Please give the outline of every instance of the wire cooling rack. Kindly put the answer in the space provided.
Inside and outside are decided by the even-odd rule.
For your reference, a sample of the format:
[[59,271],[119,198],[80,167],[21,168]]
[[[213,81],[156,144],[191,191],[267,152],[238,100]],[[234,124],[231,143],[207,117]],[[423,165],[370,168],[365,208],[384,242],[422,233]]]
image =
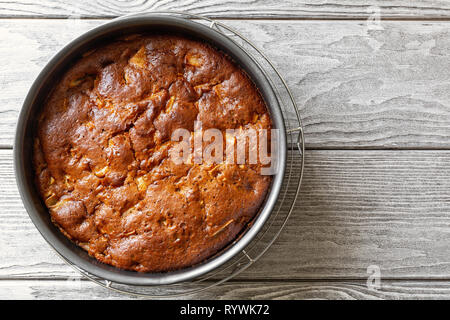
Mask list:
[[278,200],[269,218],[261,230],[247,247],[227,262],[216,269],[202,276],[190,281],[167,285],[147,286],[134,286],[117,283],[97,277],[85,271],[61,257],[66,262],[83,276],[101,286],[117,292],[129,294],[140,297],[153,298],[167,298],[191,295],[208,289],[223,283],[235,277],[252,265],[268,250],[281,233],[291,214],[298,197],[303,175],[305,148],[302,124],[298,109],[292,94],[285,81],[272,63],[262,51],[254,44],[241,34],[223,23],[198,15],[183,12],[169,11],[157,11],[147,13],[131,14],[126,16],[144,15],[150,18],[154,15],[166,15],[179,17],[192,20],[205,25],[225,35],[243,49],[261,69],[273,88],[282,111],[285,122],[288,150],[285,175]]

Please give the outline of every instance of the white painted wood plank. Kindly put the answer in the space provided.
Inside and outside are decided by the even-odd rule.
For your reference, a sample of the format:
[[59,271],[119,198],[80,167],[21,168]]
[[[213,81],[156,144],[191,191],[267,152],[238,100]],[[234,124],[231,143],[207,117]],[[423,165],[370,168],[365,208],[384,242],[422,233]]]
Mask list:
[[[382,30],[369,29],[363,21],[226,21],[227,24],[242,32],[256,43],[273,61],[287,81],[292,90],[303,117],[308,148],[393,148],[450,149],[450,91],[449,22],[382,22]],[[104,22],[97,20],[82,20],[74,23],[63,20],[0,20],[0,57],[4,63],[0,65],[0,147],[11,147],[17,115],[27,91],[33,80],[49,58],[70,39]]]
[[59,0],[7,0],[0,3],[0,17],[64,17],[74,15],[85,17],[111,17],[131,13],[160,10],[170,10],[185,11],[215,17],[242,18],[264,18],[287,19],[312,18],[317,19],[332,18],[337,19],[352,18],[365,19],[374,11],[374,7],[378,8],[381,15],[386,18],[440,18],[449,16],[450,4],[445,0],[390,0],[386,1],[372,0],[332,0],[324,2],[323,0],[289,0],[279,1],[271,0],[239,1],[227,0],[223,1],[207,0],[194,0],[168,1],[146,0],[142,1],[96,0],[92,1],[86,0],[79,1]]
[[[380,290],[368,289],[364,281],[322,281],[320,282],[229,282],[194,295],[184,295],[175,299],[208,299],[239,300],[254,299],[258,300],[275,299],[319,299],[342,300],[367,299],[393,299],[397,300],[408,299],[450,299],[450,287],[448,281],[382,281]],[[66,280],[53,281],[49,280],[0,280],[0,299],[80,299],[85,300],[102,299],[139,299],[138,297],[117,293],[99,286],[89,281],[80,281],[75,278],[70,278]],[[183,292],[175,289],[171,292]]]
[[[450,177],[450,151],[307,151],[305,177],[300,198],[290,219],[281,236],[262,258],[241,275],[240,279],[264,280],[269,279],[367,279],[367,266],[376,265],[380,266],[382,279],[450,279]],[[73,270],[62,262],[43,240],[31,222],[21,203],[15,184],[10,150],[0,150],[0,230],[0,279],[23,279],[38,278],[61,279],[73,274]],[[294,189],[290,188],[287,197],[292,197]],[[293,169],[297,174],[300,168],[296,164]]]

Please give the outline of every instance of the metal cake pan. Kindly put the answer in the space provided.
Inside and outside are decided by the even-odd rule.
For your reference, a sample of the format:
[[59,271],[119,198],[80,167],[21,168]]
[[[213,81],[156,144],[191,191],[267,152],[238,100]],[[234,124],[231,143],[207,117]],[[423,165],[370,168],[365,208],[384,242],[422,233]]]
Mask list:
[[[66,260],[88,273],[109,281],[130,285],[159,285],[176,283],[191,280],[218,268],[244,249],[253,240],[269,217],[279,195],[285,171],[287,146],[283,116],[274,91],[264,73],[258,65],[240,46],[218,31],[202,24],[188,19],[162,14],[142,14],[112,20],[83,34],[62,48],[45,66],[32,85],[24,101],[18,120],[14,144],[14,166],[18,188],[25,207],[31,219],[45,240]],[[55,80],[84,52],[104,41],[131,33],[153,32],[153,31],[176,32],[195,37],[208,43],[230,56],[251,78],[262,95],[271,115],[274,128],[279,129],[279,141],[277,149],[277,158],[278,168],[265,201],[259,213],[237,239],[212,257],[197,265],[175,271],[156,273],[141,273],[124,270],[99,262],[63,235],[50,219],[50,215],[39,195],[35,186],[32,160],[33,144],[37,115]]]

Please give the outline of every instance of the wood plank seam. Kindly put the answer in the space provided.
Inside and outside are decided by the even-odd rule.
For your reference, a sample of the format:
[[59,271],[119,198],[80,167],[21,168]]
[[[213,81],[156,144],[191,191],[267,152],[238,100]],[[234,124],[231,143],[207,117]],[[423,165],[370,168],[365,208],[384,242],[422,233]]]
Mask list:
[[[230,26],[244,33],[269,55],[291,88],[303,119],[307,148],[311,150],[371,149],[442,150],[450,149],[450,115],[448,90],[450,75],[442,71],[450,66],[446,55],[449,23],[383,23],[384,30],[368,30],[364,23],[354,22],[283,22],[266,20],[261,22],[239,20],[227,22]],[[11,146],[18,112],[22,101],[33,80],[49,58],[68,41],[81,33],[99,25],[105,21],[83,20],[76,27],[63,21],[0,20],[0,31],[5,42],[0,53],[10,62],[2,68],[0,82],[3,88],[0,109],[0,146]],[[53,34],[55,29],[62,30],[58,35]],[[285,119],[293,119],[291,114]]]

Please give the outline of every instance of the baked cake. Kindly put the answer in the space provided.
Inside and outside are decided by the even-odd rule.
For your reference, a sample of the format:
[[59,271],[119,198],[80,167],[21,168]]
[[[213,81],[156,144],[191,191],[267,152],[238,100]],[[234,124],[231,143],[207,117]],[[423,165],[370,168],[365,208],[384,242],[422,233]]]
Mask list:
[[146,34],[123,37],[99,46],[80,57],[60,78],[44,104],[37,126],[34,150],[34,163],[37,185],[41,196],[49,210],[52,220],[65,235],[99,261],[124,269],[142,272],[157,272],[174,270],[194,265],[210,257],[238,237],[259,210],[269,189],[271,177],[260,174],[261,164],[196,163],[192,160],[176,165],[170,158],[171,149],[178,145],[170,137],[178,127],[194,132],[194,121],[200,121],[203,129],[216,128],[225,133],[225,129],[237,129],[239,133],[251,129],[271,129],[271,121],[265,104],[257,89],[242,69],[223,53],[203,42],[180,35]]

